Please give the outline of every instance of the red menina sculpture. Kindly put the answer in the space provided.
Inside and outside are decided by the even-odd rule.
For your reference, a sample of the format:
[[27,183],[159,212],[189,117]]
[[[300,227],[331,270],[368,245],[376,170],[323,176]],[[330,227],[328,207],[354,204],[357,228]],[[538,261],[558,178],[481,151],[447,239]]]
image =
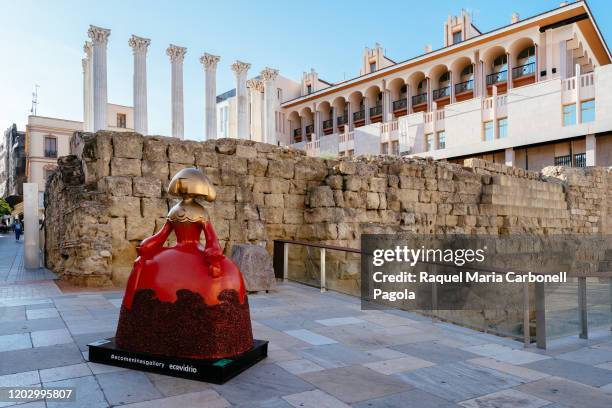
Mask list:
[[[224,256],[205,208],[194,199],[202,198],[208,201],[214,201],[216,194],[211,182],[200,170],[189,168],[180,171],[174,176],[169,185],[169,194],[182,197],[182,201],[171,209],[164,225],[158,233],[144,240],[138,248],[138,255],[129,278],[121,310],[116,336],[116,344],[123,350],[186,358],[215,359],[236,356],[254,347],[248,302],[242,275],[237,266],[229,259]],[[176,235],[177,245],[170,247],[163,247],[172,230]],[[206,243],[203,247],[199,240],[203,231]]]

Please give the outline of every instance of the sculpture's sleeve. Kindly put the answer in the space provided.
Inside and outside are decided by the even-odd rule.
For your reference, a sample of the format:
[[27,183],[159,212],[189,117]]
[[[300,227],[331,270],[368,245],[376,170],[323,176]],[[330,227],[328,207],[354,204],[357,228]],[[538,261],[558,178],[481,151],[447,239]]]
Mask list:
[[224,258],[223,252],[219,244],[216,234],[212,225],[209,221],[202,221],[203,229],[206,242],[204,252],[205,262],[209,264],[212,277],[217,277],[221,275],[222,272],[221,267],[221,262]]
[[145,258],[149,258],[159,252],[168,238],[173,229],[171,222],[166,221],[160,230],[155,234],[147,238],[141,242],[137,249],[138,255]]

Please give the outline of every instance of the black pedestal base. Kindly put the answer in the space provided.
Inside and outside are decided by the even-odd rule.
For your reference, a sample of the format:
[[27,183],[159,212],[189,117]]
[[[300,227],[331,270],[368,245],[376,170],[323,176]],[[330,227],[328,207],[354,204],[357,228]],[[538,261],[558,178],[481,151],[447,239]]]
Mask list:
[[145,353],[132,352],[118,348],[114,338],[104,339],[89,344],[89,361],[104,364],[144,371],[148,371],[171,376],[214,383],[222,384],[263,359],[267,357],[268,341],[254,340],[254,344],[252,349],[236,357],[223,359],[209,360],[178,358]]

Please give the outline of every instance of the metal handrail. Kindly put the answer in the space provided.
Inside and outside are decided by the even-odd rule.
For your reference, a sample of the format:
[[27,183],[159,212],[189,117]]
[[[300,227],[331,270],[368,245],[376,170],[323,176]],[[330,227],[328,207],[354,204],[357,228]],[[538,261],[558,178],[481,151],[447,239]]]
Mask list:
[[307,125],[305,128],[306,135],[311,134],[314,132],[314,126],[312,123],[311,125]]
[[462,82],[455,84],[455,93],[458,94],[465,92],[472,91],[473,89],[473,83],[474,83],[473,79],[470,79],[470,80]]
[[365,110],[359,110],[361,111],[354,112],[353,115],[353,120],[355,121],[365,119]]
[[407,108],[407,100],[406,98],[402,98],[393,102],[393,110],[395,111]]
[[427,103],[427,93],[424,93],[420,94],[412,96],[412,104],[413,106],[422,104]]
[[434,90],[432,96],[434,100],[435,100],[450,96],[450,86],[445,87]]
[[371,117],[374,116],[381,115],[382,113],[382,105],[377,105],[375,106],[370,108],[369,112]]
[[512,68],[512,77],[513,79],[535,74],[535,62],[531,62],[533,63],[530,63],[519,66]]
[[487,75],[486,80],[487,85],[492,85],[497,83],[506,82],[507,80],[507,70],[504,70],[499,72]]
[[348,116],[346,115],[342,116],[338,116],[337,119],[337,124],[338,126],[343,125],[347,123],[348,123]]
[[333,127],[333,119],[327,119],[329,120],[324,120],[322,124],[323,128],[324,129],[328,129]]

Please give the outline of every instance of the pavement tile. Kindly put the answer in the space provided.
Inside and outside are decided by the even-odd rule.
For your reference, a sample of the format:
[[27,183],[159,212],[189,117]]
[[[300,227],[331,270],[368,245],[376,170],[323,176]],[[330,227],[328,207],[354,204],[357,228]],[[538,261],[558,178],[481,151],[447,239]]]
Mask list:
[[40,318],[42,319],[13,321],[5,322],[0,323],[0,334],[4,335],[9,334],[23,333],[42,330],[48,330],[64,328],[66,327],[61,318]]
[[126,368],[109,365],[89,362],[86,363],[94,375],[109,373],[114,372],[125,371],[129,371]]
[[419,389],[413,389],[411,390],[387,396],[363,401],[352,405],[353,408],[459,408],[459,405],[448,401],[426,392]]
[[354,317],[340,317],[338,318],[333,318],[318,320],[315,322],[325,326],[330,326],[332,327],[337,326],[366,323],[361,319]]
[[324,368],[337,368],[357,364],[361,364],[378,361],[379,359],[372,355],[362,351],[340,344],[332,344],[294,350],[296,353]]
[[211,388],[211,385],[205,382],[185,379],[169,376],[152,373],[145,373],[154,386],[158,390],[166,397],[195,392],[203,391]]
[[299,339],[309,344],[314,345],[323,345],[336,343],[338,342],[332,339],[313,332],[309,330],[305,329],[301,329],[297,330],[289,330],[284,332],[289,335]]
[[210,389],[199,392],[195,392],[158,399],[124,405],[121,407],[138,408],[166,408],[170,407],[191,408],[224,408],[232,406],[228,402],[215,391]]
[[31,348],[0,353],[0,375],[42,369],[78,364],[83,362],[83,358],[77,347],[73,344],[62,344],[52,346]]
[[73,378],[75,378],[92,375],[92,371],[86,363],[82,363],[73,365],[58,367],[40,370],[40,377],[42,382],[47,382],[58,381]]
[[450,401],[458,402],[495,392],[502,389],[514,387],[525,382],[525,380],[487,368],[473,365],[463,362],[457,362],[446,364],[438,365],[395,375],[413,386]]
[[458,403],[463,407],[468,408],[538,408],[549,405],[550,401],[533,396],[514,389],[508,389],[486,395],[473,399]]
[[334,397],[319,390],[313,390],[281,397],[294,407],[315,408],[349,408],[351,407]]
[[550,377],[522,385],[516,388],[519,391],[533,395],[543,399],[558,403],[563,407],[586,408],[610,408],[612,405],[612,394],[608,394],[600,389],[558,377]]
[[398,373],[411,371],[435,365],[435,363],[411,356],[404,357],[393,359],[370,363],[364,364],[363,365],[368,368],[385,375],[389,375]]
[[221,395],[231,403],[236,405],[243,404],[247,406],[255,405],[261,402],[284,396],[315,389],[314,387],[300,378],[288,372],[275,364],[259,364],[249,369],[222,385],[212,385]]
[[89,333],[78,335],[73,335],[72,337],[74,341],[81,351],[87,351],[88,349],[87,345],[95,341],[113,337],[115,336],[116,330],[111,331],[97,332],[93,333]]
[[25,306],[13,306],[11,307],[0,307],[0,322],[24,320],[26,319],[25,314]]
[[30,309],[26,311],[26,315],[28,320],[31,320],[45,318],[49,318],[58,317],[59,315],[57,309],[53,308],[43,308],[39,309]]
[[261,401],[256,401],[248,403],[243,404],[233,405],[233,407],[238,408],[293,408],[290,404],[281,398],[279,397]]
[[70,334],[67,329],[54,329],[56,330],[35,331],[30,334],[32,338],[32,343],[34,347],[42,347],[60,344],[74,343]]
[[38,371],[32,370],[33,371],[22,372],[13,374],[5,375],[0,376],[0,387],[16,387],[21,386],[36,385],[40,384],[40,379]]
[[259,323],[263,324],[276,330],[281,331],[304,329],[311,329],[316,327],[320,327],[320,325],[310,320],[303,318],[299,316],[280,316],[275,318],[259,320]]
[[551,357],[543,355],[511,348],[503,345],[495,344],[485,344],[483,345],[472,346],[463,348],[463,349],[472,353],[487,357],[493,358],[497,360],[512,364],[526,364],[545,359],[549,359]]
[[0,335],[0,352],[6,352],[14,350],[27,349],[32,347],[32,344],[29,333],[17,333],[19,334]]
[[407,344],[392,346],[390,348],[412,356],[425,356],[428,361],[439,364],[460,361],[478,357],[476,354],[460,349],[451,347],[435,342],[417,342]]
[[589,347],[583,348],[573,351],[557,355],[556,358],[586,364],[594,365],[612,362],[612,349],[600,348],[594,348]]
[[44,387],[74,387],[76,390],[76,402],[47,402],[47,408],[107,408],[109,405],[99,385],[94,376],[83,377],[75,378],[58,381],[43,383]]
[[406,357],[407,355],[399,351],[388,348],[378,348],[380,349],[367,350],[367,354],[371,355],[379,359],[384,360]]
[[585,364],[578,363],[571,361],[556,359],[550,359],[528,364],[523,366],[558,377],[564,378],[592,386],[601,386],[612,382],[612,371],[595,367]]
[[384,396],[408,390],[413,387],[395,378],[381,374],[362,366],[353,366],[349,367],[335,368],[322,371],[306,373],[299,376],[318,388],[346,403],[352,403]]
[[533,381],[548,377],[551,375],[544,373],[521,366],[517,366],[490,358],[482,357],[473,359],[467,360],[468,363],[475,364],[509,374],[529,381]]
[[296,375],[303,374],[309,372],[320,371],[325,369],[314,362],[306,359],[299,359],[287,361],[277,362],[278,365],[292,374]]
[[111,405],[120,405],[162,398],[164,396],[157,390],[144,373],[136,371],[122,371],[120,372],[113,372],[101,374],[97,374],[96,377],[105,396]]
[[607,363],[599,364],[595,365],[595,367],[596,367],[609,370],[612,370],[612,362]]

